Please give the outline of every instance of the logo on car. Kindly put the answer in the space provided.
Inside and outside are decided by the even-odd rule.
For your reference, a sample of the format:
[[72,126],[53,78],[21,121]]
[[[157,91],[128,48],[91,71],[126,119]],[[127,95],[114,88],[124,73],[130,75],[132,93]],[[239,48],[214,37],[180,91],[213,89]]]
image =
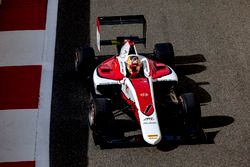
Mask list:
[[144,121],[154,121],[154,118],[152,117],[148,117],[143,120]]
[[148,138],[151,139],[157,139],[158,137],[158,135],[156,134],[152,134],[148,135]]
[[140,96],[142,97],[146,97],[150,94],[146,93],[140,93]]

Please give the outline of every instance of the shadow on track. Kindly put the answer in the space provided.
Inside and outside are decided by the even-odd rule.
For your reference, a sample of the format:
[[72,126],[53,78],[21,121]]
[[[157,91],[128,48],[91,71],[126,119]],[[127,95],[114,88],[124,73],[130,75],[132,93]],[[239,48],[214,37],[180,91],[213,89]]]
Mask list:
[[221,131],[217,129],[231,124],[235,121],[234,120],[232,117],[226,116],[222,116],[216,116],[202,117],[202,125],[203,129],[207,130],[209,129],[216,128],[216,130],[207,132],[205,132],[205,134],[207,138],[205,141],[199,140],[201,141],[184,141],[176,142],[174,141],[166,142],[159,146],[158,149],[162,151],[170,151],[175,149],[179,146],[182,145],[186,145],[205,144],[215,144],[214,140],[216,136],[216,135]]
[[[220,131],[219,127],[220,128],[224,128],[223,127],[231,124],[235,121],[232,117],[220,115],[221,116],[216,116],[202,117],[201,121],[202,123],[202,127],[205,131],[207,130],[210,132],[205,132],[206,138],[206,140],[202,139],[194,140],[172,140],[161,142],[159,145],[155,146],[161,151],[165,151],[163,152],[171,151],[177,148],[178,146],[182,145],[186,145],[207,144],[215,144],[214,140],[216,136]],[[130,132],[135,130],[138,129],[133,121],[129,120],[119,120],[112,124],[106,129],[112,129],[112,134],[113,136],[115,131],[116,132],[122,136],[123,136],[124,133]],[[136,140],[138,141],[136,143],[134,140],[130,143],[122,143],[110,144],[106,145],[101,149],[125,148],[129,148],[150,147],[155,147],[150,145],[143,141],[143,140],[142,136],[138,135]]]
[[[203,129],[208,129],[219,128],[232,124],[234,121],[235,120],[231,117],[227,116],[210,116],[206,117],[203,117],[202,120],[202,125]],[[218,129],[210,132],[208,132],[206,133],[207,137],[207,142],[213,144],[214,144],[214,139],[217,134],[218,132],[219,134],[219,130]]]
[[210,83],[205,81],[197,82],[193,80],[186,76],[189,75],[201,73],[207,69],[206,65],[200,64],[206,62],[206,60],[204,56],[200,54],[195,54],[197,55],[180,56],[176,56],[176,70],[179,80],[179,90],[181,93],[192,92],[196,94],[202,106],[203,105],[212,101],[210,100],[212,100],[210,95],[205,89],[200,86],[205,85],[209,85]]
[[58,15],[57,30],[55,56],[53,86],[51,114],[50,141],[50,167],[75,166],[82,166],[80,167],[88,166],[88,159],[87,155],[88,149],[88,130],[87,126],[83,126],[82,118],[84,115],[83,111],[86,110],[86,105],[84,102],[86,92],[85,83],[84,83],[67,72],[73,70],[73,58],[72,54],[77,46],[87,46],[90,42],[89,32],[90,0],[81,1],[77,0],[59,0]]
[[[179,93],[181,93],[192,92],[196,94],[198,98],[201,105],[206,105],[210,102],[212,101],[211,95],[203,88],[200,86],[205,85],[209,85],[210,83],[206,81],[197,82],[186,76],[189,75],[201,73],[207,69],[207,67],[201,63],[207,62],[204,56],[200,54],[195,54],[197,55],[180,56],[176,56],[176,70],[179,80]],[[181,142],[168,142],[163,144],[158,147],[159,150],[164,151],[170,151],[176,148],[180,145],[193,144],[214,144],[214,140],[219,131],[218,129],[209,132],[205,132],[206,138],[208,138],[204,141],[191,142],[187,141]],[[210,116],[208,117],[202,117],[201,121],[202,123],[202,128],[206,130],[214,128],[220,128],[221,127],[226,126],[234,122],[234,118],[227,116]]]

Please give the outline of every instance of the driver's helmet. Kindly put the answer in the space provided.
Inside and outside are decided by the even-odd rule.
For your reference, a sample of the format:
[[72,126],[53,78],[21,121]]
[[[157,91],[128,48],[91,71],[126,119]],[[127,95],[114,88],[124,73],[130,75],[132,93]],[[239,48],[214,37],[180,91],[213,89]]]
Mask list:
[[141,64],[139,56],[135,55],[129,55],[127,61],[127,66],[128,72],[129,72],[131,77],[135,77],[139,72],[141,67]]

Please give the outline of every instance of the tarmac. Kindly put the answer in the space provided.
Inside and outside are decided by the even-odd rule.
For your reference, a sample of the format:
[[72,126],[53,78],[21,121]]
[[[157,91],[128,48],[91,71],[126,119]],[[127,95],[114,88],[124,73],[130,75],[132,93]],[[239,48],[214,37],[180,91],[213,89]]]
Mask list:
[[[209,166],[216,166],[220,167],[229,166],[249,166],[250,132],[249,94],[250,90],[250,59],[249,55],[250,49],[250,4],[249,0],[231,1],[220,0],[204,1],[188,1],[160,0],[152,1],[146,0],[128,1],[122,0],[118,1],[112,0],[108,1],[92,0],[94,1],[59,0],[58,21],[53,86],[50,138],[50,166],[96,166],[190,166],[194,167]],[[94,143],[86,122],[87,103],[88,93],[84,81],[73,73],[73,55],[75,47],[84,46],[93,46],[97,54],[95,35],[96,31],[95,22],[95,16],[128,15],[133,15],[140,14],[144,15],[147,21],[147,48],[143,51],[151,53],[155,43],[169,42],[173,44],[176,57],[177,72],[182,90],[186,92],[191,91],[196,93],[201,103],[203,127],[209,139],[209,143],[186,145],[179,144],[175,145],[168,145],[164,148],[150,147],[117,148],[101,150]],[[104,33],[103,36],[111,36],[117,33],[122,33],[127,30],[120,31],[120,27],[112,27],[109,32]],[[134,27],[130,31],[138,31]]]

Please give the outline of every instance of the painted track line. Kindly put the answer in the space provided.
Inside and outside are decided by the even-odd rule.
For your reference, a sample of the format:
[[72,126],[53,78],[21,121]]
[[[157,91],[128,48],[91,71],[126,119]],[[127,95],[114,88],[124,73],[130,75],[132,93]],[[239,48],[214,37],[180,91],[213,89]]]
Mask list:
[[37,122],[37,130],[35,158],[36,167],[49,167],[49,147],[50,125],[50,119],[51,105],[52,91],[53,69],[54,64],[55,46],[56,35],[57,17],[58,4],[58,0],[48,0],[47,13],[47,17],[45,35],[45,42],[42,60],[43,64],[41,84],[40,91],[40,102],[38,115]]

